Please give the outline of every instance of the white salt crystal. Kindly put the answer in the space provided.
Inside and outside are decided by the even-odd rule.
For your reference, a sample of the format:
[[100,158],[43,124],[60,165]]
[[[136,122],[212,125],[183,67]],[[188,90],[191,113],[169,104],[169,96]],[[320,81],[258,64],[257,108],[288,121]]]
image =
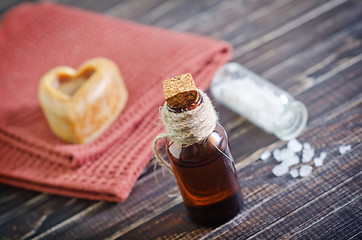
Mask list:
[[292,155],[286,159],[283,160],[282,164],[284,164],[288,166],[291,166],[296,165],[300,163],[300,160],[298,156],[294,153],[292,154],[294,155]]
[[304,148],[302,154],[302,162],[310,162],[312,159],[315,153],[315,150],[312,148]]
[[275,160],[280,161],[281,161],[281,151],[279,149],[275,149],[273,152],[273,156]]
[[340,154],[342,154],[343,156],[343,154],[351,149],[351,145],[341,145],[340,147],[339,145],[339,150]]
[[271,156],[271,152],[269,150],[265,150],[267,151],[264,151],[261,155],[260,159],[264,161],[265,161]]
[[299,174],[302,177],[307,177],[312,171],[313,167],[309,165],[302,165],[300,169]]
[[326,158],[327,154],[325,152],[321,152],[320,156],[315,158],[314,157],[314,162],[315,166],[320,167],[318,166],[322,166],[325,158]]
[[281,160],[283,161],[293,157],[295,154],[294,152],[287,148],[283,148],[285,149],[281,149]]
[[323,163],[324,159],[320,158],[316,157],[318,158],[314,158],[314,165],[317,167],[319,167],[323,165]]
[[290,139],[292,140],[288,141],[287,145],[288,149],[289,149],[294,152],[300,152],[302,150],[303,146],[299,141],[295,139]]
[[308,143],[304,143],[303,145],[304,149],[311,149],[311,145]]
[[320,156],[318,157],[324,160],[325,159],[327,155],[326,152],[321,152]]
[[293,178],[297,178],[299,175],[299,173],[297,169],[294,169],[290,170],[289,174],[290,172],[290,174]]
[[272,170],[272,173],[276,176],[278,177],[283,175],[287,173],[289,169],[289,167],[287,165],[283,164],[278,164],[280,165],[276,165]]
[[[217,79],[214,77],[211,87],[211,91],[216,100],[227,106],[234,111],[242,115],[258,126],[270,133],[274,132],[275,122],[278,121],[285,107],[278,97],[269,86],[260,85],[254,82],[253,78],[247,70],[231,69],[228,64],[225,69],[228,72],[235,73],[234,77],[229,77],[229,79]],[[217,72],[215,76],[219,76]]]

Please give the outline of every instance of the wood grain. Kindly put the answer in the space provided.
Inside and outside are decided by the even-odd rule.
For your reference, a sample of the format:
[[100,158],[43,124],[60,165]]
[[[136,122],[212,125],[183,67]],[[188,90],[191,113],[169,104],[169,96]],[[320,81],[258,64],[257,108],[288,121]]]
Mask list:
[[[361,187],[362,92],[362,2],[357,0],[306,1],[292,0],[223,1],[161,0],[107,0],[103,1],[53,0],[57,2],[99,12],[103,14],[178,31],[194,33],[231,42],[235,52],[233,60],[242,64],[291,93],[306,104],[309,114],[309,124],[299,140],[311,143],[318,152],[325,151],[328,155],[326,162],[323,166],[314,170],[311,176],[303,179],[294,179],[288,176],[277,178],[270,173],[276,161],[256,161],[264,150],[285,146],[285,142],[263,132],[240,116],[214,101],[215,106],[221,117],[221,121],[228,133],[231,147],[246,202],[243,211],[231,221],[217,228],[207,228],[194,224],[186,214],[173,176],[159,168],[153,169],[153,163],[149,164],[133,189],[131,196],[124,203],[97,202],[51,195],[0,185],[0,239],[216,239],[243,239],[247,238],[264,239],[359,239],[361,235]],[[5,0],[0,2],[0,15],[21,1]],[[353,149],[342,156],[337,149],[340,144],[351,144]]]
[[[362,165],[361,160],[361,146],[357,139],[361,137],[362,132],[359,128],[359,120],[362,116],[361,103],[357,104],[353,101],[348,104],[350,108],[348,111],[336,115],[327,122],[321,121],[318,119],[311,123],[311,129],[310,134],[306,133],[302,138],[303,141],[309,142],[316,147],[317,152],[322,150],[327,152],[328,159],[323,167],[317,169],[313,172],[313,176],[305,179],[296,180],[289,176],[275,178],[271,173],[271,168],[276,164],[271,161],[265,162],[259,161],[239,170],[238,174],[246,202],[243,212],[226,225],[224,229],[219,229],[214,233],[207,237],[211,239],[225,231],[233,235],[226,235],[225,239],[231,239],[237,237],[243,239],[251,236],[260,230],[273,223],[275,219],[306,204],[314,198],[318,199],[319,195],[331,188],[346,181],[350,177],[360,173]],[[169,223],[168,219],[178,218],[179,214],[177,211],[169,210],[169,216],[162,215],[144,224],[126,235],[121,237],[125,239],[137,236],[141,236],[147,232],[144,228],[158,231],[155,235],[165,232],[169,233],[180,229]],[[350,139],[355,139],[356,142],[350,142],[355,150],[343,156],[339,156],[337,152],[337,146],[330,145],[324,146],[326,141],[333,141],[341,136]],[[341,129],[341,125],[345,125],[346,123],[350,123],[349,129]],[[316,205],[312,212],[319,212],[320,205]],[[336,130],[332,134],[325,130],[331,128]],[[235,227],[237,232],[231,231]],[[256,178],[252,176],[265,176]],[[262,216],[268,216],[267,220]],[[210,229],[204,229],[204,233]],[[262,223],[266,225],[257,225]],[[239,236],[240,232],[244,234]],[[342,201],[346,200],[341,197]],[[180,221],[175,224],[179,225]],[[186,219],[183,224],[186,224]]]

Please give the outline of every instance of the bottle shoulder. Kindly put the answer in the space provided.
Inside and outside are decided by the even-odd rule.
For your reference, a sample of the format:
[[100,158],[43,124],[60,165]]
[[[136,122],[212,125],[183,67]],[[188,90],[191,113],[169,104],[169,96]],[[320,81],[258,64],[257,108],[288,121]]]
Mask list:
[[227,147],[228,143],[227,135],[223,127],[219,124],[217,124],[214,130],[205,140],[190,146],[183,146],[175,142],[171,139],[167,139],[167,143],[166,148],[169,156],[172,162],[179,165],[193,166],[197,165],[204,164],[217,158],[224,152]]

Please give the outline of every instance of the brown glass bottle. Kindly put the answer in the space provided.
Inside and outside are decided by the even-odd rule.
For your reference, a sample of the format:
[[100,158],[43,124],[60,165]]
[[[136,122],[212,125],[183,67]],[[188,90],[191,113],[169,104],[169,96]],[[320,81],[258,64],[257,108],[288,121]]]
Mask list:
[[[243,200],[232,157],[229,150],[227,136],[225,131],[221,125],[217,124],[215,129],[205,140],[190,146],[182,146],[169,139],[167,141],[166,149],[186,208],[190,217],[199,223],[206,225],[215,225],[220,224],[230,219],[238,213],[243,204]],[[185,109],[176,109],[168,108],[168,110],[176,112],[187,111],[199,106],[202,102],[201,98],[197,103]]]

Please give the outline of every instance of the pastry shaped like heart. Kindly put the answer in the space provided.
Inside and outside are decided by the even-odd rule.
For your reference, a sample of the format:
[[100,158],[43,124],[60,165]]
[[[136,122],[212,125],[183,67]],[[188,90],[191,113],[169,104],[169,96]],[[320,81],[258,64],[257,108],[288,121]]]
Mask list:
[[99,57],[91,59],[83,63],[77,71],[72,68],[65,66],[60,66],[50,70],[41,79],[39,89],[39,100],[44,113],[53,133],[65,141],[75,143],[89,143],[101,135],[115,120],[124,108],[128,98],[128,93],[120,72],[116,64],[112,61],[108,59]]

